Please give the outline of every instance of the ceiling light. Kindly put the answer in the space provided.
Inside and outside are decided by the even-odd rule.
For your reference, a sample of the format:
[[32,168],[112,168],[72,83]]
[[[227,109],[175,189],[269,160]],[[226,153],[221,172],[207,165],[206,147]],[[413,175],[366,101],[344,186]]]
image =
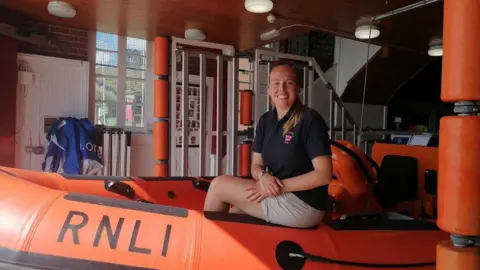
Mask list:
[[62,1],[54,0],[55,1],[50,1],[47,8],[49,13],[55,16],[63,18],[72,18],[76,15],[76,11],[74,7],[70,4],[66,2]]
[[443,54],[443,47],[440,45],[434,45],[436,46],[431,46],[428,51],[428,55],[433,56],[442,56]]
[[186,29],[185,32],[185,39],[201,41],[204,41],[206,38],[206,36],[204,32],[198,29]]
[[244,5],[247,11],[254,13],[265,13],[271,11],[273,8],[273,2],[270,0],[245,0]]
[[433,56],[442,56],[443,54],[443,41],[441,37],[435,37],[430,40],[429,45],[428,55]]
[[373,25],[362,25],[358,27],[357,26],[355,33],[356,38],[361,39],[373,39],[379,36],[380,35],[380,31],[377,26]]

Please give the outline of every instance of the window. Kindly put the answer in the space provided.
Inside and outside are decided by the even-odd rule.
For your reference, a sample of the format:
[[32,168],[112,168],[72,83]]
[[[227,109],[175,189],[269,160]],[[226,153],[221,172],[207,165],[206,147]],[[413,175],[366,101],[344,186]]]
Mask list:
[[104,125],[110,127],[119,127],[133,131],[140,131],[145,130],[146,124],[146,119],[145,115],[146,109],[145,103],[147,92],[147,60],[149,51],[147,49],[147,41],[145,40],[97,32],[96,38],[95,95],[95,124]]

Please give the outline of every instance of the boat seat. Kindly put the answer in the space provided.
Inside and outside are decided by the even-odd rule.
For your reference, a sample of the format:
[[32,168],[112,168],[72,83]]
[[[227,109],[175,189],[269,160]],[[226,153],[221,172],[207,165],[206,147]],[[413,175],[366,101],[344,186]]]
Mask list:
[[416,158],[408,156],[390,155],[386,155],[383,159],[380,167],[380,171],[378,179],[378,183],[374,186],[374,190],[375,196],[384,209],[393,208],[397,206],[400,202],[413,201],[418,199],[418,163]]
[[[270,223],[260,219],[244,214],[230,213],[220,212],[204,211],[204,215],[206,219],[211,220],[227,222],[240,223],[251,224],[265,226],[278,227],[287,228],[291,228],[286,226]],[[313,230],[318,228],[319,225],[307,228],[292,228],[293,229]]]

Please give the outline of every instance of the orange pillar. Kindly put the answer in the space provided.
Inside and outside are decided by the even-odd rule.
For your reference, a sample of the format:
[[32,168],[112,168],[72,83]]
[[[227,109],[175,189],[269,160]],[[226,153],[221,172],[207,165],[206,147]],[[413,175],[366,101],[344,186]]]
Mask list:
[[479,247],[473,247],[474,243],[480,244],[480,167],[477,162],[480,158],[480,116],[477,115],[479,107],[475,102],[480,101],[480,49],[480,0],[444,0],[443,52],[442,89],[441,97],[443,101],[455,103],[455,111],[458,115],[441,118],[440,127],[439,152],[438,205],[438,226],[443,230],[452,234],[451,243],[440,242],[437,247],[437,269],[461,270],[459,269],[479,269],[480,263],[480,256]]
[[240,91],[240,123],[243,125],[252,125],[253,123],[252,111],[253,97],[253,91],[249,90],[244,90]]
[[167,37],[155,37],[154,56],[154,72],[157,77],[154,83],[154,109],[153,107],[155,121],[153,127],[153,137],[154,157],[157,162],[154,166],[154,176],[166,177],[170,174],[168,173],[169,159],[169,121],[169,94],[169,70],[168,66],[169,60],[169,41]]
[[250,141],[243,141],[239,146],[239,153],[240,157],[239,162],[239,176],[242,177],[250,177],[251,175],[251,167],[250,169],[251,163],[251,150],[252,142]]

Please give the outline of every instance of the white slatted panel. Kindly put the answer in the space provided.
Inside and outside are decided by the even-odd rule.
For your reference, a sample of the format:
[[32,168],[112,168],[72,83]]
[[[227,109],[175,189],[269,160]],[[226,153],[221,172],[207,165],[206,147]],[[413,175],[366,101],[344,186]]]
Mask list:
[[46,135],[44,132],[44,117],[67,117],[86,118],[88,115],[88,108],[89,66],[88,62],[34,55],[18,54],[18,61],[25,61],[30,67],[33,74],[33,79],[31,84],[27,85],[19,85],[17,88],[17,103],[20,107],[17,111],[17,145],[16,149],[17,163],[15,167],[36,170],[41,170],[41,165],[44,159],[44,154],[39,155],[26,152],[25,147],[29,145],[36,146],[44,145],[46,148]]

